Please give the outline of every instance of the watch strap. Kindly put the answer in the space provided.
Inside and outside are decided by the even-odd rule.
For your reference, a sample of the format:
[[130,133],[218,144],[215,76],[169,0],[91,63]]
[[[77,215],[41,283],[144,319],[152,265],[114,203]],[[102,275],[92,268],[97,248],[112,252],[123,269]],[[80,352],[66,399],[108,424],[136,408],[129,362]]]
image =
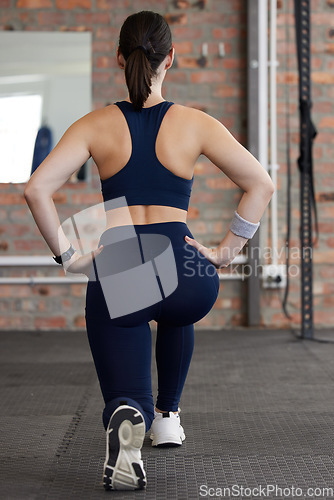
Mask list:
[[75,252],[76,250],[72,247],[74,246],[70,245],[69,249],[59,256],[54,256],[53,258],[57,264],[62,264],[70,259]]

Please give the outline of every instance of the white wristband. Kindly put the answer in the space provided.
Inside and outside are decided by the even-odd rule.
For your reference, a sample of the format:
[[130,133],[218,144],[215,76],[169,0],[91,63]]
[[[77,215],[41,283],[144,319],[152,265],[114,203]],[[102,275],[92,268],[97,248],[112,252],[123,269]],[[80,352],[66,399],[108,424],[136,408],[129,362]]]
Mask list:
[[256,223],[253,223],[244,219],[235,210],[234,216],[230,224],[230,229],[235,235],[243,237],[247,239],[251,239],[260,225],[260,222]]

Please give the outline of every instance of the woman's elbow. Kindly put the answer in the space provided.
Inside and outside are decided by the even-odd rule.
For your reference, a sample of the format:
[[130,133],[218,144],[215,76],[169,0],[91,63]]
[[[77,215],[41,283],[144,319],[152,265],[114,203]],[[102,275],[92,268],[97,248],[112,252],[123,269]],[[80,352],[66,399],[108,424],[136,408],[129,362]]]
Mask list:
[[36,186],[32,185],[28,185],[30,184],[28,183],[25,188],[23,192],[23,195],[26,200],[32,200],[36,199],[40,197],[42,192],[41,189]]
[[265,172],[265,174],[258,184],[258,189],[259,189],[265,194],[272,196],[275,191],[275,186],[270,175],[269,176],[268,172]]
[[275,191],[275,187],[274,183],[270,180],[267,184],[265,188],[267,190],[268,194],[272,196],[273,195]]
[[29,186],[26,186],[23,192],[23,195],[26,200],[32,198],[33,194],[34,191],[35,191],[36,194],[36,190],[35,189],[33,192],[33,188]]
[[261,196],[262,198],[267,200],[268,204],[269,203],[275,191],[275,187],[273,183],[270,181],[271,182],[267,183],[263,186],[262,185],[260,189],[261,191]]
[[271,198],[275,191],[275,186],[271,180],[269,178],[269,180],[262,181],[264,182],[258,181],[256,184],[252,184],[252,186],[244,190],[248,193],[253,192],[259,195],[260,193],[262,197],[267,197]]

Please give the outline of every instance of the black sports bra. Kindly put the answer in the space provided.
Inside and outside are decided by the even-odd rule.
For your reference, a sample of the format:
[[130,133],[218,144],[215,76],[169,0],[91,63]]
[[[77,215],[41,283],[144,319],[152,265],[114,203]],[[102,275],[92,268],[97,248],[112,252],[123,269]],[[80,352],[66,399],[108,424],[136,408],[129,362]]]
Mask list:
[[175,103],[164,101],[151,107],[145,108],[138,112],[128,100],[115,103],[123,113],[128,125],[132,142],[132,152],[129,161],[120,171],[108,178],[101,181],[101,189],[104,202],[118,197],[125,196],[127,205],[164,205],[188,210],[189,202],[194,176],[190,179],[186,179],[171,172],[158,160],[155,149],[156,140],[163,118],[170,107]]

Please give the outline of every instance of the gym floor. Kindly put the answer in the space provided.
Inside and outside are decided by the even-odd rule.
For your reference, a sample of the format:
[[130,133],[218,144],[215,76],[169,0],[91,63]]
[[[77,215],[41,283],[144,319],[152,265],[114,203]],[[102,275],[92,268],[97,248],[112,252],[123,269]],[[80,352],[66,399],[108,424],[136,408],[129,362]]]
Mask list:
[[[296,496],[300,498],[334,498],[334,492],[320,492],[324,488],[334,489],[333,431],[334,427],[334,332],[330,330],[314,331],[314,339],[323,341],[302,340],[290,330],[261,330],[249,328],[241,328],[231,331],[196,331],[195,351],[181,402],[181,420],[187,438],[180,448],[154,449],[147,432],[142,452],[147,478],[147,490],[130,492],[105,492],[101,483],[105,450],[105,435],[101,418],[103,404],[85,332],[0,332],[0,402],[0,499],[18,500],[65,499],[141,499],[254,498],[286,498]],[[156,372],[153,360],[152,367],[154,396],[156,388]],[[317,488],[314,493],[307,488]]]

